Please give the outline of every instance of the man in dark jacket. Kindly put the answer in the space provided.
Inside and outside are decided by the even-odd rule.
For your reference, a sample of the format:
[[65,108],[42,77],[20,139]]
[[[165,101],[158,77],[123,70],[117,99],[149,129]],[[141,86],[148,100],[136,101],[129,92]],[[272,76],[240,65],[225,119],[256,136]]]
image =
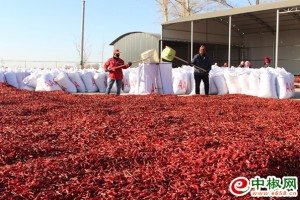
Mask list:
[[[209,72],[211,69],[211,62],[209,58],[206,54],[206,47],[203,45],[202,44],[199,50],[199,54],[196,54],[192,60],[191,63],[192,65],[199,66],[194,68],[195,89],[196,94],[200,94],[200,84],[201,80],[203,80],[205,89],[205,95],[208,95],[209,93]],[[203,70],[200,69],[205,69]]]

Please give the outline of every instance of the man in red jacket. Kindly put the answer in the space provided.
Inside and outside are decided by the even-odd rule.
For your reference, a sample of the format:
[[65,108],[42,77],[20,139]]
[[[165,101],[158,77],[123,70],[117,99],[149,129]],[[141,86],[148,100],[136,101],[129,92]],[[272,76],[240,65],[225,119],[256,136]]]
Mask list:
[[[120,58],[120,54],[121,52],[117,49],[116,48],[113,52],[113,57],[108,59],[105,63],[104,66],[104,70],[107,72],[109,72],[109,79],[108,88],[107,86],[106,94],[110,94],[111,89],[115,81],[116,81],[117,87],[117,94],[115,95],[120,95],[122,84],[123,74],[122,69],[126,69],[132,65],[132,63],[131,62],[127,62],[129,63],[125,65],[123,60]],[[123,65],[123,67],[115,69],[117,68],[115,67],[121,66]]]

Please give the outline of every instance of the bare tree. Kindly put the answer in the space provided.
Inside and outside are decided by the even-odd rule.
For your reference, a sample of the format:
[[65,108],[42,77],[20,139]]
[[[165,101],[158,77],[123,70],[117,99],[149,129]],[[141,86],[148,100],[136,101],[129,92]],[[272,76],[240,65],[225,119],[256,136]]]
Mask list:
[[168,8],[169,4],[169,0],[155,0],[159,5],[159,6],[161,9],[163,14],[164,20],[165,22],[169,21],[169,12]]
[[234,8],[235,6],[231,4],[226,0],[210,0],[211,2],[216,3],[228,8]]
[[165,22],[169,21],[170,18],[175,18],[179,17],[188,16],[192,14],[198,13],[203,10],[204,6],[200,6],[203,5],[203,0],[199,3],[199,1],[195,0],[155,0],[158,4],[163,14],[164,20]]
[[[230,2],[232,1],[224,0],[155,0],[158,4],[162,13],[163,13],[164,21],[166,22],[170,20],[175,18],[187,16],[205,11],[206,12],[211,11],[215,11],[217,10],[235,8],[239,6],[231,3]],[[281,1],[279,0],[247,0],[248,4],[251,5],[256,4],[256,5],[269,2],[276,1]]]
[[[83,48],[83,66],[85,67],[88,60],[91,54],[91,52],[86,50],[86,49],[90,49],[90,47],[88,48],[84,47],[86,48]],[[76,43],[75,46],[76,44],[76,49],[80,57],[81,55],[81,48],[80,44]]]
[[168,21],[168,14],[169,16],[168,10],[168,6],[169,0],[163,0],[162,5],[164,17],[165,22],[166,21]]

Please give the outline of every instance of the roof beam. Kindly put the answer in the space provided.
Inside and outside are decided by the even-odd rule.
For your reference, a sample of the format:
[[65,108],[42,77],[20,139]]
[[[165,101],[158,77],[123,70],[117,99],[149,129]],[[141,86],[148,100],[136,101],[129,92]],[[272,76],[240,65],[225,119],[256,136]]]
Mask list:
[[255,16],[256,15],[249,13],[248,13],[244,14],[244,15],[249,17],[253,19],[257,22],[261,24],[261,25],[265,27],[271,32],[273,33],[273,34],[277,31],[273,29],[273,28],[260,18]]
[[280,14],[287,13],[300,12],[300,7],[291,7],[293,8],[289,8],[281,9]]
[[298,21],[300,22],[300,15],[295,12],[300,12],[300,7],[293,7],[291,8],[282,9],[279,13],[282,14],[288,14]]
[[[221,23],[225,25],[225,26],[229,26],[229,21],[225,20],[227,19],[219,18],[213,18],[213,20]],[[243,36],[245,33],[239,28],[235,25],[231,25],[233,26],[231,28],[239,34],[241,35],[239,36]]]

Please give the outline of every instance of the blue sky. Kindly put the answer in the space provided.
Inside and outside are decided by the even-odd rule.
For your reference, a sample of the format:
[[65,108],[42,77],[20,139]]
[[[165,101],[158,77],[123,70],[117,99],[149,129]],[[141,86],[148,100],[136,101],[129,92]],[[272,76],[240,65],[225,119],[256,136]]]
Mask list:
[[[76,45],[80,46],[81,32],[82,0],[1,0],[0,15],[0,23],[1,27],[0,36],[0,60],[39,60],[62,61],[79,61],[80,57]],[[161,33],[161,24],[163,19],[158,11],[159,7],[154,0],[119,0],[115,1],[107,0],[86,0],[85,17],[85,48],[90,54],[89,61],[96,62],[101,62],[103,46],[104,44],[104,58],[106,59],[112,55],[112,46],[108,45],[115,39],[126,32],[139,31]]]
[[[80,62],[79,51],[81,36],[82,0],[1,0],[0,13],[0,65],[6,60],[63,61],[69,61]],[[108,46],[111,42],[121,35],[128,32],[137,31],[160,33],[163,20],[157,4],[155,0],[86,0],[85,19],[85,49],[90,54],[89,59],[90,62],[102,62],[102,51],[103,53],[103,61],[112,56],[112,46]],[[233,0],[230,2],[241,4],[241,1]],[[10,62],[4,62],[5,66],[9,66]],[[243,3],[247,4],[248,1],[244,0]]]

